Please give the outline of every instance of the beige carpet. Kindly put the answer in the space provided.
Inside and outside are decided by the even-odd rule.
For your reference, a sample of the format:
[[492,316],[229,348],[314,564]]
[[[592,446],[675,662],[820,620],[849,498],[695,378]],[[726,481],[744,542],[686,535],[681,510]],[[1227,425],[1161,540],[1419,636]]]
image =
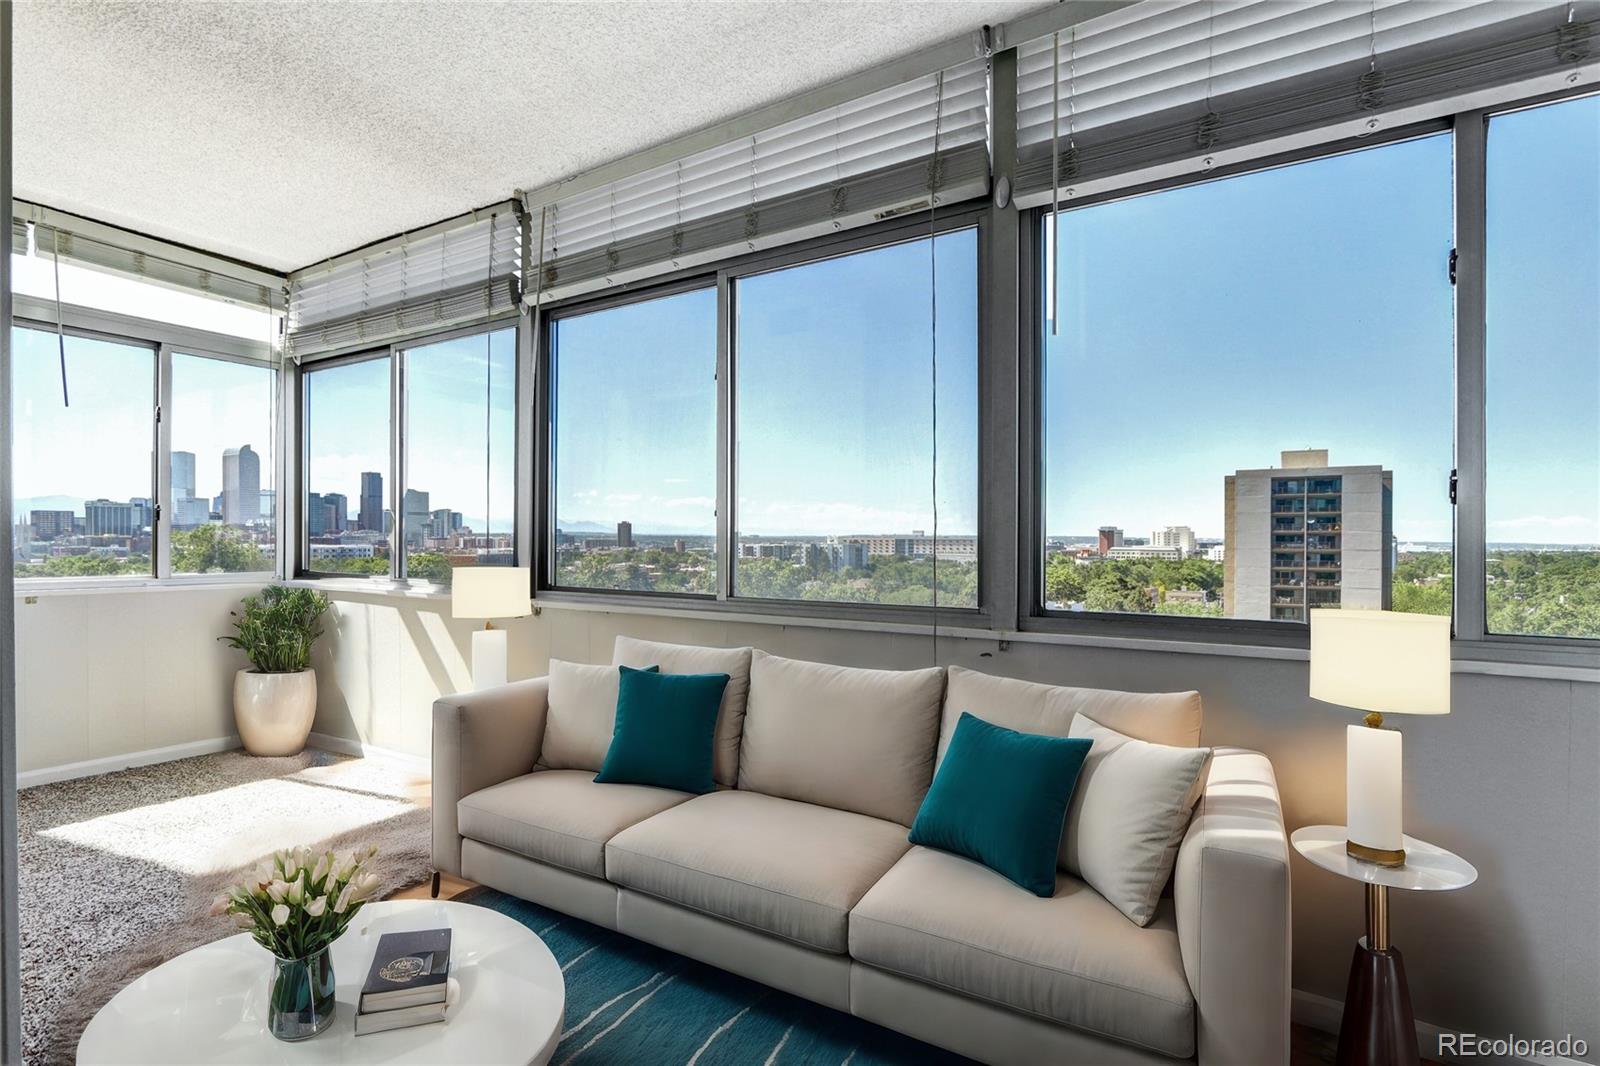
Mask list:
[[19,793],[19,856],[24,1055],[30,1066],[73,1063],[77,1039],[93,1014],[128,981],[181,951],[235,932],[226,918],[209,917],[209,904],[228,883],[278,848],[300,844],[343,851],[373,842],[381,849],[373,869],[382,877],[384,895],[426,878],[430,870],[428,783],[425,772],[389,759],[357,759],[311,750],[291,758],[255,758],[238,751],[209,755],[27,789]]

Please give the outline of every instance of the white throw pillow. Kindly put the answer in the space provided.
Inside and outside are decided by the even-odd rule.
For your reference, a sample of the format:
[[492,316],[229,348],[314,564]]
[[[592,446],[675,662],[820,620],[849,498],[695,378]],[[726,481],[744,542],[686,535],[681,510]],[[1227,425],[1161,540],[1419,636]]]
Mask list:
[[1210,755],[1209,749],[1166,746],[1133,739],[1077,713],[1068,736],[1093,740],[1068,810],[1060,861],[1062,868],[1084,880],[1134,922],[1143,927],[1151,922],[1203,784],[1202,773]]
[[550,769],[600,770],[613,737],[621,671],[617,666],[576,664],[553,659],[550,663],[547,719],[539,763]]

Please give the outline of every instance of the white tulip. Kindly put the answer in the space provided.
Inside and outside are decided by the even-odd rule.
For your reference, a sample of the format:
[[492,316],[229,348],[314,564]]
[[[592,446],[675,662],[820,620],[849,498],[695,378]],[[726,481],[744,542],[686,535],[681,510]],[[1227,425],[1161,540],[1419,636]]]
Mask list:
[[293,849],[293,859],[297,868],[309,868],[311,864],[311,852],[309,847],[302,845]]
[[308,902],[305,907],[306,914],[311,917],[320,917],[324,915],[327,908],[328,900],[326,895],[322,895]]
[[333,857],[331,851],[319,857],[310,875],[310,882],[314,884],[320,884],[330,871],[333,863]]
[[275,925],[280,927],[285,925],[289,919],[290,913],[289,907],[285,904],[279,903],[271,910],[271,918]]
[[300,875],[290,886],[285,896],[286,901],[291,904],[298,905],[302,903],[306,894],[306,876],[303,870]]
[[231,894],[225,894],[218,897],[213,901],[209,913],[214,916],[220,915],[226,912],[232,901]]
[[273,880],[266,888],[266,893],[274,903],[281,903],[285,898],[291,886],[286,881],[280,880]]
[[376,873],[364,872],[356,877],[352,883],[356,890],[357,898],[366,899],[377,891],[381,883],[381,879]]
[[344,914],[352,902],[354,902],[353,885],[347,885],[340,893],[334,905],[334,912],[337,914]]
[[246,913],[235,913],[234,918],[235,924],[242,929],[250,929],[254,927],[256,923],[256,919],[253,915]]

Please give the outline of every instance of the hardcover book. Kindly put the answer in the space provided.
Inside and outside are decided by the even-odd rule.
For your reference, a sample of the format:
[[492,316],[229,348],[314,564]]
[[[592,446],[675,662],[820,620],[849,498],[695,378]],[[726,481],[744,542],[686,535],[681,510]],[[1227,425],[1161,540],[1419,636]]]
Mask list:
[[359,1012],[366,1013],[415,1007],[444,1002],[446,998],[451,946],[451,929],[385,933],[378,940],[372,964],[361,995]]

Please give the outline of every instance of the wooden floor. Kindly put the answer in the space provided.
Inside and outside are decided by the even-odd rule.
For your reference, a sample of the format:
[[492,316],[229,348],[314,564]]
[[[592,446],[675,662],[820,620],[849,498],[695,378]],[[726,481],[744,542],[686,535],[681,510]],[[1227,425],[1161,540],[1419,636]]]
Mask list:
[[[1290,1066],[1333,1066],[1336,1059],[1336,1035],[1298,1025],[1292,1025]],[[447,874],[441,876],[440,899],[449,899],[477,886],[471,882]],[[424,881],[393,894],[390,899],[430,899],[430,881]]]

